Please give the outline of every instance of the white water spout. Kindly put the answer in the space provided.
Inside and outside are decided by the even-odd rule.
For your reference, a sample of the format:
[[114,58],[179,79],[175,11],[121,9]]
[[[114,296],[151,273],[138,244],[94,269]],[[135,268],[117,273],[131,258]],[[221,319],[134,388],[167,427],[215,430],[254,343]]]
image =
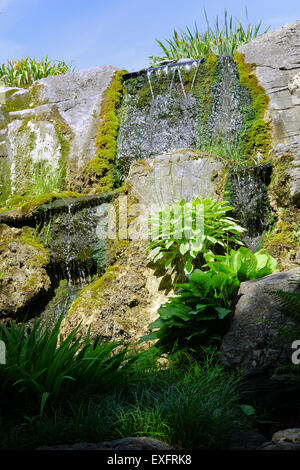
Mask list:
[[186,94],[182,80],[181,71],[180,73],[180,68],[178,68],[178,72],[181,85],[184,96],[186,97]]
[[153,101],[154,99],[154,95],[151,82],[151,72],[147,71],[147,76],[150,88],[152,99]]

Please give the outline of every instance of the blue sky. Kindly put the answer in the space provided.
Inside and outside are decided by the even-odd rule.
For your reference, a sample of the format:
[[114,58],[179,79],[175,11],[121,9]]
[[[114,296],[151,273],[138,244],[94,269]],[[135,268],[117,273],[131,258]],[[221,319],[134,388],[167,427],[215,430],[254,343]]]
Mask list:
[[239,0],[212,0],[208,1],[194,0],[75,0],[0,0],[0,64],[9,59],[19,59],[27,56],[43,58],[48,54],[49,59],[58,59],[73,63],[77,70],[105,64],[113,65],[133,71],[149,65],[148,56],[160,54],[155,39],[162,39],[170,37],[174,28],[180,32],[187,25],[192,27],[196,20],[199,29],[205,29],[206,25],[203,11],[204,7],[212,26],[217,14],[222,20],[225,7],[234,18],[245,18],[245,9],[247,5],[249,21],[256,24],[262,18],[262,30],[271,24],[271,30],[300,18],[300,0],[252,0],[242,4]]

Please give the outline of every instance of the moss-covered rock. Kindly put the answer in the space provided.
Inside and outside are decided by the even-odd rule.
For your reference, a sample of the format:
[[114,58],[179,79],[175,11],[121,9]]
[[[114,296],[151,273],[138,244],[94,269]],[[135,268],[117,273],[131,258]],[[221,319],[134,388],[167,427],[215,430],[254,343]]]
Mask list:
[[0,227],[0,271],[2,275],[0,283],[0,317],[3,319],[21,319],[25,316],[33,316],[37,310],[45,301],[50,288],[50,279],[47,273],[47,269],[50,259],[49,253],[39,242],[36,237],[34,230],[27,227],[22,229],[12,228],[2,224]]
[[92,339],[101,338],[108,340],[121,340],[135,344],[141,336],[148,332],[148,324],[157,317],[157,311],[159,307],[166,299],[165,295],[158,291],[159,281],[153,274],[152,270],[147,267],[147,255],[144,251],[145,244],[121,240],[118,244],[118,260],[106,270],[105,274],[83,289],[72,305],[62,324],[61,330],[63,335],[67,335],[69,331],[81,322],[81,330],[84,334],[90,326]]

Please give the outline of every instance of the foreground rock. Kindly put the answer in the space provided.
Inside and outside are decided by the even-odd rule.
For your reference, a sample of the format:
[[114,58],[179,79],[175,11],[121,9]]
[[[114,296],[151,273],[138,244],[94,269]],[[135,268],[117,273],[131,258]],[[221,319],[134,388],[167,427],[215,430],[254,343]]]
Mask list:
[[245,282],[241,283],[238,294],[239,298],[235,311],[235,315],[230,330],[223,339],[221,350],[221,358],[224,365],[231,369],[243,369],[247,375],[257,375],[273,370],[281,365],[291,364],[291,340],[285,339],[280,335],[278,327],[287,326],[295,329],[295,323],[282,313],[279,304],[266,292],[269,290],[280,289],[292,292],[300,292],[300,286],[298,281],[300,269],[296,268],[289,271],[273,274],[260,279]]
[[22,229],[12,228],[5,225],[0,225],[0,272],[1,276],[0,283],[0,318],[8,320],[8,318],[19,319],[23,317],[27,313],[31,314],[37,304],[41,304],[50,288],[50,280],[46,270],[49,260],[49,256],[47,252],[34,238],[33,231],[27,227]]
[[291,195],[295,203],[300,207],[300,129],[299,125],[300,117],[300,51],[299,47],[300,37],[300,20],[294,22],[260,36],[249,43],[240,47],[237,51],[244,54],[246,62],[257,66],[255,72],[261,85],[266,91],[270,99],[269,108],[269,116],[271,121],[273,146],[284,143],[294,158],[289,171],[291,182]]
[[300,428],[295,428],[291,429],[287,429],[280,431],[276,432],[272,437],[272,441],[267,443],[260,448],[263,450],[295,450],[300,451]]
[[82,450],[86,451],[109,450],[127,451],[146,450],[171,450],[172,448],[166,444],[158,440],[145,437],[130,437],[111,441],[107,441],[99,443],[80,443],[51,446],[41,446],[35,450]]

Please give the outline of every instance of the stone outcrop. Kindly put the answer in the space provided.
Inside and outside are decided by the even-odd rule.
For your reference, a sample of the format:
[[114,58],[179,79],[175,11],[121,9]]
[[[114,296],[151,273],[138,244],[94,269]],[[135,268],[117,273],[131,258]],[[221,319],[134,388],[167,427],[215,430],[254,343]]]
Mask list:
[[144,335],[149,332],[148,326],[157,316],[157,309],[168,299],[163,292],[158,290],[160,280],[155,277],[152,270],[147,267],[147,253],[144,252],[145,246],[142,242],[125,241],[123,250],[115,264],[109,267],[104,275],[97,280],[87,286],[80,292],[79,296],[73,303],[61,326],[61,332],[65,336],[82,321],[81,331],[84,335],[91,326],[91,339],[102,338],[106,340],[124,340],[131,343],[135,343]]
[[290,429],[285,429],[277,432],[273,434],[271,442],[266,443],[259,448],[259,450],[295,450],[300,451],[300,428],[292,428]]
[[46,250],[42,246],[38,244],[34,237],[33,230],[26,228],[21,229],[9,227],[5,225],[0,225],[0,272],[1,276],[0,283],[0,317],[3,320],[11,318],[18,319],[27,314],[32,315],[37,304],[42,304],[50,287],[50,280],[46,270],[49,260],[49,256]]
[[197,151],[188,149],[181,149],[175,151],[132,163],[126,181],[131,188],[133,195],[143,204],[147,207],[153,204],[158,206],[173,203],[182,199],[188,201],[195,197],[200,196],[216,198],[216,193],[214,187],[221,177],[223,166],[220,160]]
[[276,300],[268,294],[268,290],[274,290],[279,289],[291,292],[300,292],[300,269],[296,268],[286,272],[275,273],[260,279],[242,282],[238,293],[239,299],[236,306],[234,318],[229,331],[223,339],[221,347],[221,360],[227,368],[244,370],[247,375],[257,375],[272,371],[281,365],[291,364],[291,356],[293,352],[290,339],[285,339],[280,334],[279,327],[288,326],[295,329],[295,323],[284,313]]
[[[103,93],[111,81],[113,75],[118,69],[111,66],[102,66],[67,74],[48,77],[35,82],[30,88],[24,89],[0,87],[0,174],[0,183],[8,194],[10,190],[20,189],[20,184],[26,185],[28,181],[34,176],[34,168],[38,165],[38,172],[42,167],[46,174],[61,175],[66,171],[72,173],[76,171],[95,156],[95,142],[102,97]],[[4,189],[0,188],[0,192],[4,193]]]
[[300,20],[294,22],[260,36],[249,43],[240,47],[237,51],[243,54],[247,63],[256,65],[255,72],[261,85],[266,91],[270,99],[267,118],[271,120],[273,146],[275,147],[279,144],[285,144],[287,150],[291,152],[294,158],[289,171],[291,182],[291,194],[296,204],[300,207],[300,94],[299,82],[300,72]]

